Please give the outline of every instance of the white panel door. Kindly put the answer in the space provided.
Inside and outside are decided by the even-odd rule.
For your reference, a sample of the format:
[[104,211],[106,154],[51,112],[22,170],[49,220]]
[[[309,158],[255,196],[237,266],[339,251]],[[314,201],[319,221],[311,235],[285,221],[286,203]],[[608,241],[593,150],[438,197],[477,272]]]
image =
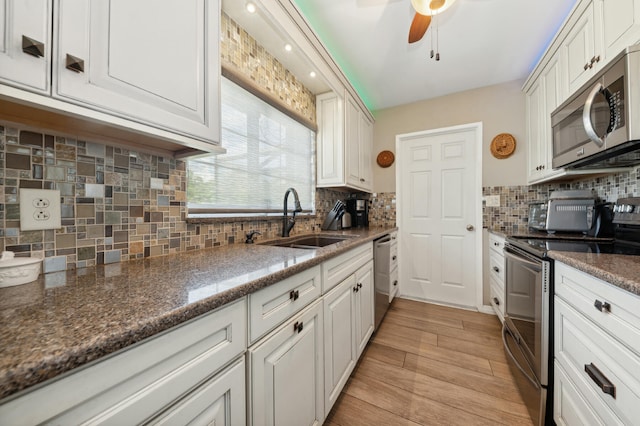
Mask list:
[[481,124],[475,124],[398,136],[396,149],[399,153],[398,182],[398,214],[400,221],[400,294],[407,297],[454,305],[473,307],[481,304],[478,282],[481,276],[481,267],[478,257],[481,253],[480,240],[475,228],[481,229],[479,203],[481,187],[478,173],[476,146],[481,146]]
[[602,9],[604,54],[607,61],[611,59],[625,48],[640,41],[640,1],[636,0],[599,0]]
[[[91,108],[206,140],[219,141],[219,6],[219,1],[185,0],[110,0],[90,2],[83,0],[60,0],[56,12],[54,67],[53,96]],[[68,63],[78,62],[75,68]]]
[[373,262],[371,261],[355,273],[356,280],[356,288],[357,286],[356,296],[354,300],[356,304],[355,315],[356,313],[356,335],[357,357],[359,358],[367,344],[374,330],[374,294],[373,271]]
[[[0,0],[0,82],[39,93],[49,94],[50,86],[52,5],[50,0]],[[26,52],[22,49],[24,45]]]

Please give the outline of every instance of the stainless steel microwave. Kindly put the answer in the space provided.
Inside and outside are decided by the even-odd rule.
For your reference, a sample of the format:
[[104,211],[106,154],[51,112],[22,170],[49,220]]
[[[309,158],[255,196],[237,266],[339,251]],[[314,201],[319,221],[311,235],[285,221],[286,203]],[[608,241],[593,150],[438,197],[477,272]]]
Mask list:
[[631,166],[640,163],[640,45],[635,45],[626,49],[618,55],[603,69],[551,114],[553,159],[552,164],[554,168],[602,168]]

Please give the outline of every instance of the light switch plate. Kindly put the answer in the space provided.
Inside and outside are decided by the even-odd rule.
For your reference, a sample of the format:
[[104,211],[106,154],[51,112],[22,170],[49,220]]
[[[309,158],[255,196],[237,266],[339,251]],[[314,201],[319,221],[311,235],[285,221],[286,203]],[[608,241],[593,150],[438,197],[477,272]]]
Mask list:
[[61,216],[60,191],[56,190],[26,189],[22,188],[19,193],[20,199],[20,229],[24,231],[31,230],[57,229],[61,227]]

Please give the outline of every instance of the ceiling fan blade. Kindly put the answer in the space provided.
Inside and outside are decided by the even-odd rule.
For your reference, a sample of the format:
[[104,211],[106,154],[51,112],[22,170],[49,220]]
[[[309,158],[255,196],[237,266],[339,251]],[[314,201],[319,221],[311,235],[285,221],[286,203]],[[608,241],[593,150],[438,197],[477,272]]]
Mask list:
[[408,42],[413,43],[419,41],[423,37],[427,30],[430,24],[431,20],[431,16],[416,13],[414,17],[409,31]]

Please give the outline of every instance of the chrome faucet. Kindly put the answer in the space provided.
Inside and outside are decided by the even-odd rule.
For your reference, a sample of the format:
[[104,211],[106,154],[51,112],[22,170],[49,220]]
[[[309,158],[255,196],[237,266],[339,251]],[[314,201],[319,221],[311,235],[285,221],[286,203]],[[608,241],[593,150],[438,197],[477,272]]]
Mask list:
[[[282,237],[289,237],[290,231],[294,227],[295,223],[295,216],[297,212],[302,212],[302,208],[300,204],[299,198],[296,190],[292,187],[287,189],[284,196],[283,219]],[[295,207],[292,218],[288,218],[288,196],[292,191],[294,196]]]

